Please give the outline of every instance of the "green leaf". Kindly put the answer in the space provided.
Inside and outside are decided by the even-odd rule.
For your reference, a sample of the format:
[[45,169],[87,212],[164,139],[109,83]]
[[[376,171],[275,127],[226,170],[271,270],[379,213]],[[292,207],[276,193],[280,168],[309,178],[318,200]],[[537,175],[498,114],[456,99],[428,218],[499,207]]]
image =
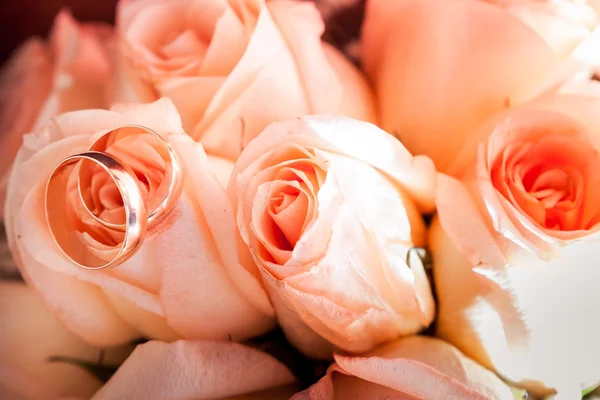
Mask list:
[[511,386],[510,387],[512,392],[515,400],[523,400],[528,399],[528,392],[524,389],[518,388]]
[[582,396],[585,396],[589,394],[599,387],[600,387],[600,382],[587,388],[582,391]]
[[426,248],[420,247],[411,247],[408,251],[406,258],[406,263],[410,268],[412,263],[417,262],[421,263],[422,268],[426,271],[430,271],[432,268],[433,262],[431,254]]
[[88,361],[76,359],[68,357],[58,356],[52,356],[47,359],[47,362],[54,363],[64,363],[74,365],[82,368],[86,370],[98,378],[101,382],[106,383],[112,376],[118,368],[118,366],[114,366],[102,365],[101,363],[95,364]]

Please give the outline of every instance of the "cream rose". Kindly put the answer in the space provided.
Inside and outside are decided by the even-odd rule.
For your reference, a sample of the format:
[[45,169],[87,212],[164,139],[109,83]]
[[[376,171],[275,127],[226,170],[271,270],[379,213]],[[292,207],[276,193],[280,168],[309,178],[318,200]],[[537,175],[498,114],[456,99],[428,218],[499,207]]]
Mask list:
[[92,347],[64,328],[58,320],[35,295],[33,291],[21,282],[0,281],[0,363],[0,398],[5,399],[35,400],[42,399],[88,398],[101,387],[101,381],[85,369],[70,360],[96,365],[100,359],[103,366],[119,366],[132,350],[132,346],[104,349]]
[[[236,231],[233,212],[225,189],[216,177],[230,172],[215,172],[201,145],[185,135],[176,109],[167,98],[147,105],[117,105],[111,110],[88,110],[63,114],[41,129],[27,136],[13,167],[6,204],[6,225],[9,244],[18,266],[26,279],[68,328],[91,343],[102,345],[125,342],[139,336],[169,340],[180,338],[231,340],[237,341],[268,331],[273,325],[271,306],[258,281],[257,273],[253,264],[242,264],[240,255],[235,250]],[[54,167],[65,157],[85,150],[97,136],[114,128],[133,124],[145,126],[165,135],[180,158],[185,180],[184,189],[170,217],[157,228],[158,232],[148,237],[134,257],[113,269],[98,271],[82,269],[66,258],[51,237],[44,213],[44,193],[47,180]],[[150,135],[138,135],[117,142],[108,149],[132,168],[143,184],[145,202],[149,204],[156,200],[157,188],[165,177],[166,165],[162,149]],[[86,195],[92,197],[98,214],[110,221],[123,215],[122,200],[114,184],[103,174],[95,174]],[[109,254],[123,239],[92,227],[84,218],[73,222],[72,228],[78,231],[89,248],[100,254]],[[231,168],[231,164],[219,159],[218,168]]]
[[419,336],[414,336],[390,343],[358,357],[335,355],[336,363],[330,367],[325,377],[308,389],[294,396],[291,400],[324,400],[345,399],[362,400],[385,399],[433,399],[456,400],[522,400],[524,396],[518,397],[512,393],[510,388],[492,373],[465,356],[452,346],[438,339]]
[[314,5],[308,2],[249,0],[236,1],[214,0],[122,0],[119,4],[117,26],[123,41],[125,75],[121,81],[130,102],[165,96],[171,98],[181,114],[185,131],[195,139],[203,142],[208,152],[235,160],[243,148],[271,122],[292,119],[303,115],[319,113],[340,114],[371,121],[374,117],[372,96],[364,78],[337,50],[321,41],[324,24]]
[[[581,67],[569,57],[590,35],[600,23],[598,2],[560,0],[556,1],[518,0],[452,0],[448,1],[374,0],[368,2],[363,31],[362,45],[365,70],[374,83],[381,114],[381,128],[396,134],[412,153],[430,155],[438,169],[445,172],[455,153],[459,151],[476,126],[495,113],[529,99],[553,82]],[[590,50],[597,54],[597,46]]]
[[599,256],[600,209],[597,204],[600,193],[600,119],[597,111],[600,106],[600,91],[585,93],[555,93],[528,105],[500,115],[487,122],[480,131],[480,144],[477,152],[465,155],[454,164],[453,172],[461,181],[445,176],[438,177],[437,202],[439,217],[431,226],[430,243],[434,258],[434,272],[439,304],[437,327],[438,335],[454,344],[471,357],[538,395],[546,395],[558,390],[557,399],[580,399],[582,391],[600,381],[600,344],[596,335],[600,324],[594,316],[600,305],[600,295],[596,287],[600,275],[596,261]]
[[274,123],[249,144],[237,161],[229,186],[230,197],[236,202],[237,221],[242,237],[259,267],[284,331],[291,342],[309,355],[323,357],[330,354],[331,346],[355,352],[366,351],[380,343],[417,332],[430,324],[434,316],[434,304],[429,283],[422,264],[407,258],[412,247],[425,245],[426,232],[420,211],[432,211],[434,172],[432,161],[425,157],[414,157],[393,137],[371,124],[350,118],[323,117],[306,117],[285,123]]
[[42,125],[55,115],[69,111],[88,108],[106,108],[110,106],[111,76],[112,66],[110,54],[107,47],[112,35],[110,28],[106,26],[77,23],[68,12],[63,11],[56,17],[48,44],[37,38],[31,38],[17,50],[0,73],[0,219],[2,216],[7,182],[13,160],[23,141],[23,135]]

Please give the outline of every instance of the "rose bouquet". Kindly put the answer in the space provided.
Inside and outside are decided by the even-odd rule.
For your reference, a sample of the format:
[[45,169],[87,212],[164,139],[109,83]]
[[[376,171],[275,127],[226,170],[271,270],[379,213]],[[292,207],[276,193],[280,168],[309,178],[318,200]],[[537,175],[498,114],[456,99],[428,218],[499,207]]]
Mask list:
[[4,231],[0,266],[0,399],[424,399],[569,400],[594,397],[600,382],[599,295],[600,268],[600,86],[596,73],[600,65],[600,3],[596,1],[472,0],[118,0],[114,23],[78,22],[66,8],[55,17],[48,39],[30,38],[11,54],[0,73],[0,198]]

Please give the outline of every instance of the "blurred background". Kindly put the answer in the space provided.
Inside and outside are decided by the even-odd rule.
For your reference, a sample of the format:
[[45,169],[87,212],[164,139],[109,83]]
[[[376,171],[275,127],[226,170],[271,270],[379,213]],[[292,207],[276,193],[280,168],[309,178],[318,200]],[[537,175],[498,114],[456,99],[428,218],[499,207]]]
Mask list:
[[[114,22],[114,17],[117,0],[0,0],[0,25],[2,32],[2,40],[0,44],[0,64],[8,58],[10,54],[19,44],[32,35],[46,37],[55,16],[62,8],[68,8],[76,19],[80,21],[97,21]],[[346,52],[352,57],[353,50],[347,46],[357,39],[362,21],[365,0],[313,0],[323,14],[327,24],[327,29],[323,38]]]
[[0,0],[0,26],[3,32],[0,44],[0,62],[6,60],[10,54],[19,44],[30,36],[37,35],[45,37],[51,26],[55,15],[63,8],[69,8],[76,19],[83,21],[92,21],[90,20],[113,22],[117,0]]

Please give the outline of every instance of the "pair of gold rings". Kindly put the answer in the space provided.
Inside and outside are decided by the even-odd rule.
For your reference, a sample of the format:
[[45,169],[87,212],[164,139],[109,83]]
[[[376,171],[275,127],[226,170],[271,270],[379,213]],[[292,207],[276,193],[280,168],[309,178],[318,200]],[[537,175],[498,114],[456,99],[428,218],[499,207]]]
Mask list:
[[[149,230],[163,220],[173,209],[181,193],[183,186],[183,177],[179,160],[167,140],[160,134],[146,127],[133,125],[111,130],[93,142],[87,151],[67,157],[56,166],[47,182],[45,196],[45,208],[47,223],[51,234],[58,246],[69,259],[80,267],[97,270],[117,266],[132,257],[142,244]],[[141,187],[141,183],[132,168],[111,152],[111,145],[129,136],[143,134],[153,135],[162,148],[161,153],[165,155],[165,173],[153,199],[145,199]],[[94,173],[99,167],[114,182],[120,195],[124,212],[124,219],[120,222],[109,221],[101,216],[101,212],[91,202],[89,196],[83,196],[83,189],[97,183],[92,182]],[[107,232],[110,237],[118,237],[115,248],[104,252],[87,245],[82,233],[87,222]],[[80,196],[76,196],[77,204],[73,204],[72,192],[75,184]],[[135,153],[138,149],[132,148],[127,150]],[[82,211],[85,215],[86,223],[81,217]]]

